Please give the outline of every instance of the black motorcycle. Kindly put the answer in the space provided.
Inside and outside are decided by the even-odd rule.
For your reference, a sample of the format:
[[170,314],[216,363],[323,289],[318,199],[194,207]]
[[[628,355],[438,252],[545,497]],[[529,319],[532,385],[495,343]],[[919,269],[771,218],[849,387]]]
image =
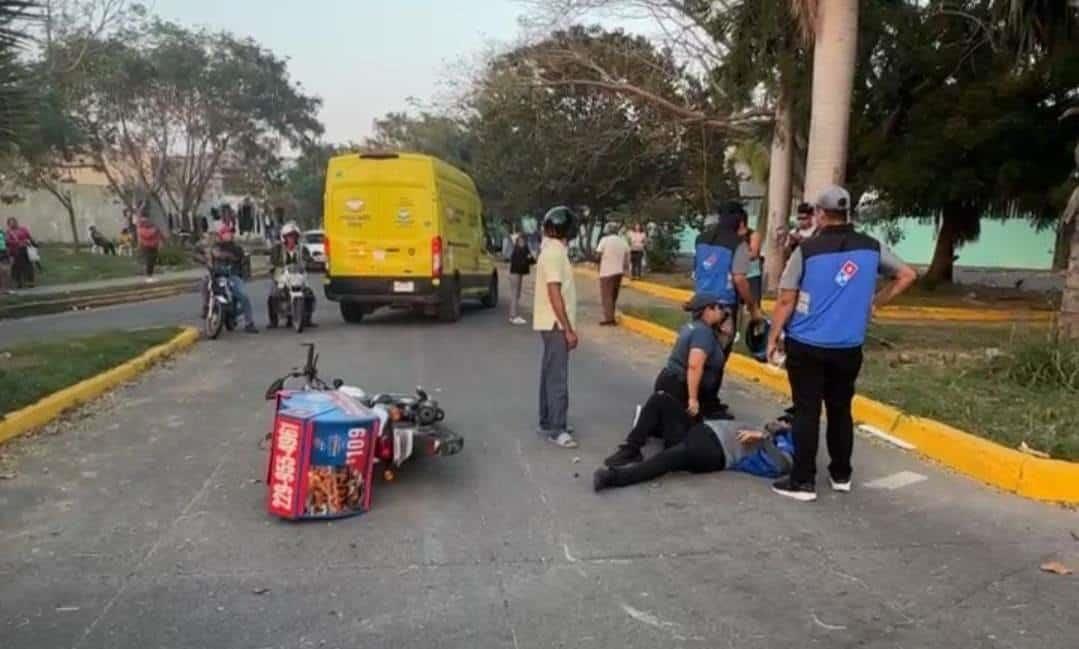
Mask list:
[[216,339],[223,329],[234,330],[237,324],[239,313],[239,306],[231,289],[229,278],[230,274],[229,269],[216,267],[211,270],[208,280],[206,315],[204,322],[205,334],[211,339]]

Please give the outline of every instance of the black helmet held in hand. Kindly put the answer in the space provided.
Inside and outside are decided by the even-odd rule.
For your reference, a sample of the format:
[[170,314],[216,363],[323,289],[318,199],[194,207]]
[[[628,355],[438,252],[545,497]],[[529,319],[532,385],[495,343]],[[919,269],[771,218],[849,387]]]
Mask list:
[[550,209],[545,215],[543,219],[542,226],[544,233],[564,240],[568,240],[575,234],[578,220],[576,215],[570,208],[563,206],[559,206]]

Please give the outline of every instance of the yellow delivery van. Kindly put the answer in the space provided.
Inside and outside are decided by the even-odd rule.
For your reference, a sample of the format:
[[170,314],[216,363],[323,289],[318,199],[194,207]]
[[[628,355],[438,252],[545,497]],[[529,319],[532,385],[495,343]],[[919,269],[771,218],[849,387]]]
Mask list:
[[450,323],[460,318],[462,300],[474,298],[490,309],[498,305],[498,276],[493,261],[486,252],[481,202],[472,179],[463,172],[431,156],[404,153],[352,154],[333,157],[328,164],[323,219],[326,258],[325,294],[328,300],[339,302],[342,316],[347,322],[357,322],[381,306],[413,306]]

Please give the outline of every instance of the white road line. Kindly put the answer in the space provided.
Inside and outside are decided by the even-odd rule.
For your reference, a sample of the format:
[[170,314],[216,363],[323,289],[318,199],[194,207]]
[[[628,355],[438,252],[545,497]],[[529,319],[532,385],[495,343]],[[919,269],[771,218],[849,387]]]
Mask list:
[[896,437],[877,428],[866,424],[860,424],[858,427],[859,430],[866,434],[891,444],[905,450],[914,450],[917,448],[912,444]]
[[890,475],[865,483],[864,486],[873,489],[882,489],[893,490],[905,487],[922,482],[928,479],[925,475],[909,471],[903,471]]

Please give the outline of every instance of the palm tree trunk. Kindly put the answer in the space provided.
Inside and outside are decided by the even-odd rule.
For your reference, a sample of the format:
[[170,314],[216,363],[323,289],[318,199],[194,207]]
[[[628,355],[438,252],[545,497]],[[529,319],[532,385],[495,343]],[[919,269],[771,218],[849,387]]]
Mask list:
[[811,202],[828,184],[842,184],[845,180],[850,116],[857,49],[859,0],[817,0],[813,77],[812,108],[806,172],[805,195]]
[[1063,294],[1058,324],[1061,337],[1073,340],[1079,340],[1079,228],[1074,228],[1072,233],[1070,257]]
[[[1058,322],[1058,333],[1063,339],[1079,340],[1079,227],[1071,227],[1070,253]],[[1075,226],[1079,221],[1079,188],[1075,188],[1064,212],[1064,221]]]
[[785,264],[784,241],[789,219],[791,196],[793,151],[792,118],[790,107],[790,97],[781,78],[779,95],[776,100],[775,121],[771,148],[767,197],[767,229],[764,250],[765,265],[764,270],[765,291],[772,293],[776,290]]

